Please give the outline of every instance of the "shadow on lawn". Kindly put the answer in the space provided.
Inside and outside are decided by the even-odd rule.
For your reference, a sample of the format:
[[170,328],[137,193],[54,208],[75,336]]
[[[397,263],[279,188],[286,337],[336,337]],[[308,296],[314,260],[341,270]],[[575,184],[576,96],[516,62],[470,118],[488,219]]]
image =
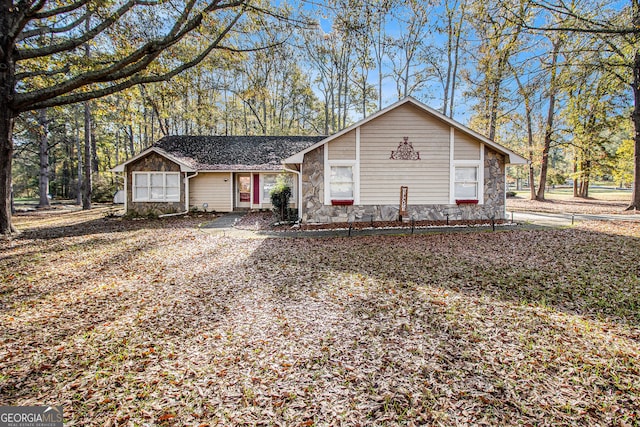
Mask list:
[[61,213],[57,220],[52,220],[50,225],[45,221],[41,224],[22,228],[18,225],[20,232],[14,239],[18,241],[22,239],[54,239],[66,237],[76,237],[89,235],[150,229],[159,229],[194,228],[200,223],[210,220],[210,216],[192,217],[142,218],[131,219],[127,218],[102,216],[97,219],[95,214],[84,216],[80,214],[85,211]]
[[[440,234],[417,236],[382,236],[355,238],[272,240],[265,241],[261,250],[254,251],[253,263],[278,263],[285,271],[312,272],[314,277],[331,277],[337,273],[354,281],[360,278],[374,278],[381,288],[397,288],[403,292],[413,292],[420,287],[458,292],[478,297],[483,295],[514,303],[547,306],[559,311],[596,318],[604,317],[613,321],[640,326],[640,269],[636,260],[640,257],[640,238],[602,233],[575,228],[563,230],[536,230],[489,233]],[[321,279],[299,276],[297,281],[284,272],[280,289],[292,297],[302,298],[326,285]]]

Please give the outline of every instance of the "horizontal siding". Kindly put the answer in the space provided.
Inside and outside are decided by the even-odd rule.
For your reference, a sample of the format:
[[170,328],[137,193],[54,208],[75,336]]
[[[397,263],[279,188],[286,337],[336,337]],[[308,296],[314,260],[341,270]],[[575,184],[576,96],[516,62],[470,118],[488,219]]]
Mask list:
[[[403,105],[362,126],[360,138],[360,205],[383,204],[399,204],[400,186],[408,186],[408,204],[449,204],[449,152],[450,126],[410,105]],[[391,151],[397,149],[405,136],[413,146],[415,151],[419,151],[421,160],[390,160]]]
[[355,160],[356,156],[356,145],[355,130],[353,130],[343,135],[328,143],[328,156],[329,160]]
[[480,143],[473,138],[458,131],[456,131],[454,135],[454,160],[480,160]]
[[[229,173],[200,173],[199,175],[191,179],[189,183],[190,198],[189,202],[192,207],[202,209],[203,202],[208,204],[207,210],[213,210],[221,212],[229,212],[233,210],[231,200],[232,180]],[[223,181],[227,178],[227,182]]]

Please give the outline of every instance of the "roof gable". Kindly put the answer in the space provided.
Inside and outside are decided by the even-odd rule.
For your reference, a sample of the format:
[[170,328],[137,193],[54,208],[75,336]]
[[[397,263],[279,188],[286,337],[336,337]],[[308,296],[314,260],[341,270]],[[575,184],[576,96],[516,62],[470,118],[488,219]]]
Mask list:
[[412,97],[406,97],[387,107],[344,129],[293,155],[285,159],[282,163],[289,164],[293,164],[302,163],[304,155],[309,152],[349,132],[370,122],[394,109],[406,104],[412,105],[425,113],[470,136],[491,147],[497,151],[507,156],[510,164],[525,164],[529,162],[526,159],[510,150],[454,120],[431,108]]
[[163,150],[157,147],[152,146],[136,155],[125,162],[116,166],[111,170],[114,172],[124,172],[126,166],[139,160],[147,156],[151,153],[156,153],[179,165],[181,172],[195,172],[195,170],[188,164],[179,159]]

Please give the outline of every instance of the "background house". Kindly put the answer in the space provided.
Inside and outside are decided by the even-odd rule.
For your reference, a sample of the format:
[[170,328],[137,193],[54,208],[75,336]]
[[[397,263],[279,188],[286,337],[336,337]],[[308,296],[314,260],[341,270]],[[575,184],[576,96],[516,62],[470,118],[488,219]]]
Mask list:
[[366,220],[398,220],[401,188],[406,187],[406,218],[419,220],[468,219],[501,219],[505,217],[505,165],[510,164],[526,164],[527,160],[412,98],[406,98],[331,136],[327,137],[191,137],[183,136],[165,137],[153,146],[113,170],[125,173],[126,211],[140,214],[181,212],[194,208],[224,212],[240,209],[263,209],[271,207],[269,193],[278,173],[290,173],[293,193],[292,207],[296,207],[303,222],[336,222]]

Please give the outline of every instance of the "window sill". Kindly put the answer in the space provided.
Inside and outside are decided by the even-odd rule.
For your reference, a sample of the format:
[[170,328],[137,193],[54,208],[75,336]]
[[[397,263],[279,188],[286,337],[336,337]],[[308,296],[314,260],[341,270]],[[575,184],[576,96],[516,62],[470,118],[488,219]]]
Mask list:
[[336,200],[332,199],[331,201],[331,205],[338,206],[345,206],[352,205],[354,204],[354,200]]
[[478,200],[476,199],[456,199],[456,205],[467,204],[478,204]]

